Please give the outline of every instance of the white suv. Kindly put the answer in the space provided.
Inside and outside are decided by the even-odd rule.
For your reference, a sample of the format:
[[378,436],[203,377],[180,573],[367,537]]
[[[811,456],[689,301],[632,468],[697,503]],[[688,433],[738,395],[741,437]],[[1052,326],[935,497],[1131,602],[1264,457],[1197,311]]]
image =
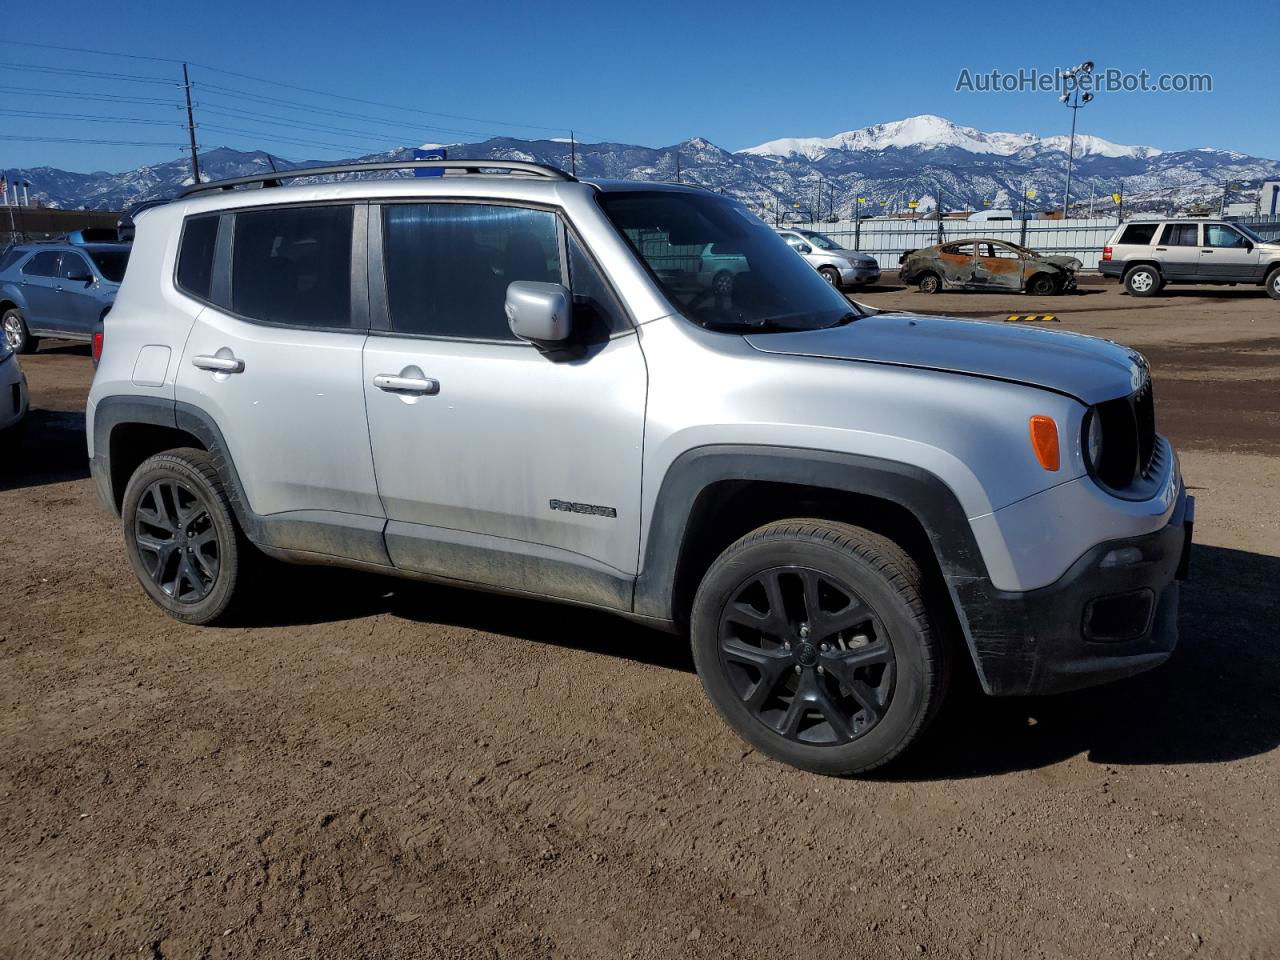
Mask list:
[[[703,190],[649,183],[583,182],[552,168],[489,160],[326,168],[200,185],[137,216],[135,248],[107,330],[86,416],[92,471],[103,501],[122,517],[126,553],[147,595],[175,618],[205,624],[271,594],[244,571],[260,554],[301,563],[333,564],[597,607],[690,638],[704,688],[729,725],[759,749],[797,766],[830,774],[867,770],[894,758],[921,734],[943,697],[954,660],[969,659],[988,694],[1056,692],[1136,673],[1165,661],[1175,644],[1179,576],[1187,556],[1192,509],[1171,446],[1155,432],[1149,371],[1140,354],[1103,340],[984,323],[863,310],[849,303],[742,205]],[[444,176],[275,186],[277,179],[358,173],[398,166],[443,167]],[[735,261],[732,284],[704,283],[706,251]]]

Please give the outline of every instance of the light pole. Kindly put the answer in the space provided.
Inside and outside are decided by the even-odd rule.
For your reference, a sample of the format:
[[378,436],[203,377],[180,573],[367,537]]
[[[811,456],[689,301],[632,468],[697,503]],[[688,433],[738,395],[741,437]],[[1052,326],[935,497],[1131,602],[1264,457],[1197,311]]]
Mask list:
[[1063,219],[1068,218],[1068,211],[1077,118],[1078,110],[1094,98],[1091,92],[1081,92],[1079,78],[1092,73],[1094,65],[1093,61],[1085,61],[1077,66],[1063,71],[1065,90],[1059,100],[1072,111],[1072,121],[1067,164],[1067,172],[1063,206]]

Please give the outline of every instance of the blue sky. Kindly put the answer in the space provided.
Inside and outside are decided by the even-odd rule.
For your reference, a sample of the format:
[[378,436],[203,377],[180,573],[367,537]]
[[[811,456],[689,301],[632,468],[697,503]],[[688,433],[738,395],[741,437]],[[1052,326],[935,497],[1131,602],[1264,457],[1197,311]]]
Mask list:
[[[963,7],[925,4],[771,3],[417,3],[320,0],[285,7],[263,2],[199,3],[189,15],[181,3],[26,3],[20,17],[5,16],[0,38],[179,59],[265,79],[246,79],[192,66],[202,146],[264,147],[286,158],[337,158],[414,142],[475,140],[487,135],[567,136],[663,146],[697,135],[732,150],[784,136],[820,136],[927,112],[982,129],[1053,135],[1068,132],[1070,117],[1052,93],[956,93],[959,71],[1050,69],[1086,60],[1128,71],[1209,73],[1213,93],[1102,93],[1080,114],[1080,130],[1112,141],[1176,149],[1210,145],[1280,159],[1280,131],[1271,89],[1276,60],[1275,2],[1240,2],[1206,10],[1202,3],[1164,2],[1157,13],[1143,5],[1016,5]],[[47,165],[76,170],[119,170],[180,155],[179,64],[0,44],[0,168]],[[301,92],[283,83],[409,108],[397,110]],[[143,146],[21,141],[5,137],[146,142]],[[35,69],[119,74],[113,78]],[[150,122],[97,122],[88,116]]]

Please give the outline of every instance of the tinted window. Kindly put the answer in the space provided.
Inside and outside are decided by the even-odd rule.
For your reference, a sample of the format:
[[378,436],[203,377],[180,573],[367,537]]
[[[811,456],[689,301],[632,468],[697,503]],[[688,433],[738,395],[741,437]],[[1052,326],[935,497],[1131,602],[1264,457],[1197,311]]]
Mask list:
[[177,270],[177,283],[180,288],[194,296],[204,299],[210,299],[213,262],[219,217],[210,216],[187,220],[183,232]]
[[553,213],[506,206],[444,203],[440,204],[399,204],[384,206],[384,259],[391,330],[402,333],[462,338],[514,340],[504,310],[507,285],[516,280],[560,283],[562,279],[556,219]]
[[589,338],[592,331],[602,330],[607,334],[628,330],[630,326],[624,311],[592,260],[574,236],[570,233],[568,241],[569,262],[574,308],[574,328],[586,331]]
[[1240,233],[1230,227],[1220,224],[1206,224],[1205,229],[1205,245],[1212,247],[1243,247],[1246,241]]
[[122,250],[90,250],[89,255],[101,274],[107,280],[118,284],[123,280],[129,257],[129,252]]
[[23,274],[30,276],[52,277],[57,274],[60,256],[59,252],[46,251],[37,254],[28,261],[22,269]]
[[232,262],[232,311],[240,315],[265,322],[303,327],[337,328],[350,326],[350,294],[352,209],[348,206],[313,207],[239,212],[235,216]]
[[58,275],[62,279],[71,279],[74,275],[84,276],[94,276],[88,264],[80,254],[65,251],[62,255]]
[[6,269],[14,264],[25,255],[27,251],[20,249],[11,249],[4,253],[0,258],[0,272]]
[[1165,227],[1161,243],[1166,246],[1196,246],[1199,242],[1198,238],[1199,224],[1170,224]]
[[1148,245],[1152,242],[1159,224],[1133,224],[1126,227],[1118,243],[1121,244]]

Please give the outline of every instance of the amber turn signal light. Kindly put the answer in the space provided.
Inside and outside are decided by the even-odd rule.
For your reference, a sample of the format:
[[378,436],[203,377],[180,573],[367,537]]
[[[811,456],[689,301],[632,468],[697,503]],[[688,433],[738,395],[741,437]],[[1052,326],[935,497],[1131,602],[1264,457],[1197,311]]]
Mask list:
[[1051,417],[1040,415],[1030,417],[1029,424],[1031,444],[1041,467],[1047,471],[1056,472],[1060,466],[1059,438],[1056,423]]

